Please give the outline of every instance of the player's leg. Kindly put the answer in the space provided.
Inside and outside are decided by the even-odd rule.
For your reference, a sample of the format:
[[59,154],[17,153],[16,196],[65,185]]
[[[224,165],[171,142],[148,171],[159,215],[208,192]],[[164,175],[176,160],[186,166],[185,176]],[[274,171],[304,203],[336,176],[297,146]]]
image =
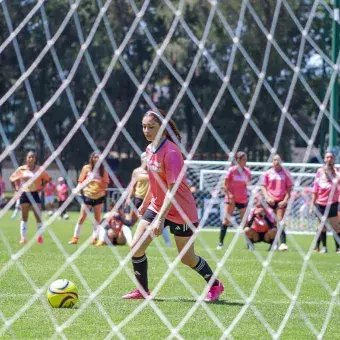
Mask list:
[[328,218],[328,220],[335,234],[335,235],[333,234],[334,239],[335,243],[336,252],[339,254],[340,254],[340,231],[338,219],[337,214],[336,215]]
[[29,213],[30,208],[30,204],[28,203],[22,203],[21,206],[21,211],[22,217],[20,225],[20,239],[19,243],[22,244],[23,244],[27,242],[27,224]]
[[85,205],[84,202],[81,206],[80,213],[80,215],[77,222],[75,227],[74,232],[72,239],[67,243],[70,244],[77,244],[79,239],[79,235],[82,229],[83,223],[85,222],[87,215],[87,211],[89,211],[92,207],[89,205]]
[[273,228],[269,230],[264,234],[264,242],[271,244],[272,244],[275,238],[277,233],[277,229],[275,228]]
[[235,208],[235,204],[233,203],[225,203],[224,208],[224,214],[222,226],[220,228],[219,242],[217,246],[218,251],[219,250],[222,249],[227,230],[230,225],[230,220],[233,214]]
[[42,211],[41,209],[41,205],[40,203],[36,203],[36,205],[32,205],[32,210],[34,214],[37,224],[38,238],[37,240],[39,244],[43,243],[42,230],[42,222],[41,215]]
[[141,219],[138,224],[131,246],[132,258],[132,262],[135,276],[139,284],[138,288],[121,297],[127,299],[142,299],[150,294],[148,286],[148,263],[146,253],[145,253],[147,248],[152,241],[152,238],[148,229],[151,223],[152,222],[142,219]]
[[[279,251],[287,251],[288,249],[287,243],[286,240],[286,235],[284,227],[283,228],[280,235],[280,243],[281,243],[279,247]],[[277,208],[276,210],[276,214],[279,222],[283,220],[286,209],[287,208]]]
[[94,214],[94,216],[93,231],[91,244],[96,244],[100,230],[99,229],[101,219],[101,215],[103,207],[103,203],[102,203],[95,205],[93,208]]
[[[181,258],[181,262],[194,270],[209,284],[210,288],[207,296],[205,301],[217,301],[224,290],[223,284],[217,279],[215,277],[208,263],[200,256],[196,255],[193,242],[188,248]],[[184,249],[192,236],[179,236],[177,232],[177,236],[175,233],[175,241],[179,254]],[[171,230],[174,233],[173,227]]]
[[249,227],[245,227],[247,228],[244,228],[244,233],[247,239],[246,239],[247,241],[248,249],[251,251],[255,249],[253,244],[259,241],[259,234],[254,230]]

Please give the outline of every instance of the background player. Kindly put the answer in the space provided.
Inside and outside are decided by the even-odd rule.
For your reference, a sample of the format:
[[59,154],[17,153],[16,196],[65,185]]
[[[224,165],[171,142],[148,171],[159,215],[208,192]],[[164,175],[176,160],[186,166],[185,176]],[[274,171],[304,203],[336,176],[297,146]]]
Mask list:
[[[59,177],[58,179],[58,183],[56,187],[57,196],[58,202],[58,207],[60,208],[66,200],[68,196],[68,187],[63,177]],[[60,212],[60,215],[66,220],[70,219],[66,211],[66,208],[64,208],[64,210]]]
[[[276,215],[279,222],[283,219],[287,206],[288,201],[290,197],[293,184],[290,174],[288,170],[282,167],[282,159],[277,153],[273,158],[273,167],[268,170],[264,175],[262,186],[262,191],[266,201],[268,205],[272,208]],[[281,243],[279,249],[281,251],[285,251],[289,249],[286,243],[286,234],[283,228],[281,233],[280,238]]]
[[[32,208],[37,224],[38,232],[42,226],[41,213],[41,202],[39,194],[45,183],[49,182],[51,178],[44,170],[40,175],[36,175],[40,168],[40,166],[36,165],[36,154],[32,151],[29,151],[26,157],[26,164],[19,167],[9,178],[15,193],[21,189],[24,190],[23,191],[20,197],[20,201],[22,216],[22,220],[20,224],[20,235],[21,237],[19,243],[23,244],[27,242],[27,222],[30,208]],[[43,243],[43,238],[40,232],[38,238],[38,243]],[[28,187],[26,182],[34,178],[34,180]]]
[[93,152],[90,156],[88,164],[83,167],[78,180],[79,183],[77,189],[79,190],[80,184],[86,180],[90,180],[82,190],[83,205],[81,205],[80,216],[76,224],[73,237],[67,244],[77,244],[79,239],[80,232],[87,216],[87,211],[93,209],[95,221],[93,225],[92,244],[96,244],[99,230],[98,229],[101,219],[101,214],[104,202],[106,198],[106,189],[109,183],[109,178],[108,174],[104,168],[103,164],[100,165],[98,169],[95,170],[95,166],[99,160],[100,154],[99,152]]
[[48,216],[52,216],[55,210],[54,201],[55,203],[56,186],[52,179],[44,186],[44,193],[45,205],[45,209],[47,212]]
[[223,223],[221,227],[220,232],[219,242],[217,246],[218,250],[222,249],[225,236],[228,228],[231,224],[230,220],[236,207],[239,211],[242,222],[246,210],[248,202],[248,197],[247,186],[251,179],[251,173],[250,169],[246,167],[247,159],[247,155],[243,152],[240,151],[236,153],[236,159],[237,165],[231,166],[228,170],[226,175],[224,187],[225,191],[225,197],[224,212]]

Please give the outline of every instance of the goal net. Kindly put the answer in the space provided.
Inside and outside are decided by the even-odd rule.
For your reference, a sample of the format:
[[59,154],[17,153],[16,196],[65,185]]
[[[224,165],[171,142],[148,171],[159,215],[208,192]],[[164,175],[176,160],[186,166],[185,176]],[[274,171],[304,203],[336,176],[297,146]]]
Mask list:
[[[169,339],[336,339],[338,335],[340,281],[337,274],[338,258],[329,245],[329,255],[313,254],[314,246],[325,224],[331,242],[332,228],[327,221],[308,214],[307,204],[315,174],[322,161],[326,145],[332,143],[340,130],[335,112],[338,105],[338,84],[339,58],[336,43],[339,21],[338,0],[265,0],[261,1],[239,0],[128,0],[124,1],[84,0],[53,1],[41,0],[0,0],[0,169],[7,186],[5,195],[0,187],[0,337],[7,339],[112,339],[164,338]],[[148,109],[167,111],[166,121],[174,119],[183,137],[179,145],[185,161],[186,174],[197,205],[200,219],[197,231],[179,254],[172,238],[170,247],[160,238],[156,238],[148,249],[151,298],[138,301],[125,301],[120,297],[129,290],[138,286],[131,264],[132,253],[127,246],[93,247],[89,236],[95,216],[89,211],[79,245],[66,244],[77,222],[82,199],[76,187],[78,174],[92,151],[102,150],[98,165],[103,164],[114,187],[114,212],[124,205],[130,187],[121,180],[133,166],[123,167],[133,158],[138,159],[146,146],[140,120]],[[249,252],[237,211],[232,222],[234,233],[228,233],[224,250],[216,250],[223,209],[223,179],[238,150],[246,151],[253,177],[249,189],[250,207],[261,185],[261,177],[271,165],[272,156],[281,154],[295,184],[284,219],[278,223],[277,243],[283,230],[287,230],[289,252],[281,253],[257,243],[254,251]],[[49,216],[42,213],[43,225],[36,231],[34,217],[30,211],[27,244],[18,245],[19,221],[10,218],[23,187],[16,195],[11,191],[8,175],[25,162],[26,152],[33,149],[41,168],[28,182],[29,186],[45,169],[55,180],[60,176],[65,177],[69,190],[68,198]],[[181,265],[185,252],[194,242],[196,251],[209,262],[215,276],[225,283],[226,289],[219,302],[210,304],[204,301],[211,284],[198,279],[196,273]],[[44,294],[53,281],[68,278],[78,286],[80,301],[75,309],[51,309]],[[61,213],[76,206],[78,211],[69,213],[70,220],[61,220]],[[110,157],[114,153],[121,157],[120,171]],[[32,208],[39,210],[35,201],[28,195]],[[37,238],[44,235],[44,244],[37,244]],[[335,39],[331,57],[332,33]],[[340,154],[335,146],[337,162]],[[90,178],[81,184],[84,189]]]

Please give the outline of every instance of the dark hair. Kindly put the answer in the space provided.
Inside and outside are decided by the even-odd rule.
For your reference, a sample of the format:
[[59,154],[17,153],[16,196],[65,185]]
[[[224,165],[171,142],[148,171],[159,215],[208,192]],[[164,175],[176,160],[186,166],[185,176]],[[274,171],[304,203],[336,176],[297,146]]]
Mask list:
[[[96,155],[100,156],[100,152],[96,151],[94,152],[92,152],[89,159],[89,164],[91,168],[92,171],[94,168],[94,163],[93,159]],[[103,177],[104,173],[104,167],[103,163],[102,163],[99,168],[99,172],[101,177]]]
[[[158,109],[158,112],[155,112],[150,110],[145,113],[144,116],[153,116],[156,121],[161,125],[162,123],[162,119],[158,118],[160,114],[163,118],[163,120],[166,116],[166,112],[160,109]],[[171,129],[179,141],[180,143],[181,141],[181,136],[179,131],[174,121],[173,120],[169,120],[168,124],[170,125],[170,128]],[[165,133],[166,138],[173,142],[174,142],[168,130],[169,128],[169,127],[167,127]]]
[[37,158],[36,153],[34,151],[30,150],[31,151],[28,151],[26,155],[25,160],[27,160],[27,158],[31,153],[33,155],[35,159],[35,164],[37,160]]
[[235,156],[236,160],[237,160],[241,159],[246,156],[246,153],[242,151],[238,151],[236,154],[236,158]]

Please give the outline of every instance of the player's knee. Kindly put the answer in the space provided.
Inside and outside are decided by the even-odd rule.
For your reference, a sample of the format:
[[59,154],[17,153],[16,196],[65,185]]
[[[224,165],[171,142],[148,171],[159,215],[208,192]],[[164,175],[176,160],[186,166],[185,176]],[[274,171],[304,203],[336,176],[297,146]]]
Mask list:
[[245,229],[244,227],[244,232],[247,237],[250,238],[252,237],[252,232],[251,228],[247,227]]

